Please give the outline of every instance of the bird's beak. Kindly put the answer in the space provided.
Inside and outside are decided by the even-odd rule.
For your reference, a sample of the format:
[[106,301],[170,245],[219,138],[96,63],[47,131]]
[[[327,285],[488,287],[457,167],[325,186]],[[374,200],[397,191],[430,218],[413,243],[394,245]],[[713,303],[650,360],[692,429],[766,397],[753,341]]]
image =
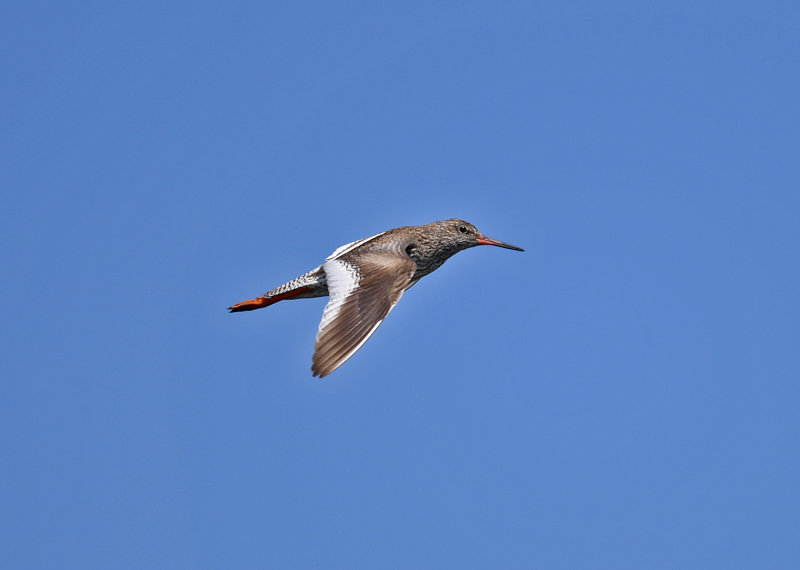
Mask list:
[[525,251],[522,248],[505,243],[483,235],[480,235],[477,239],[478,244],[483,245],[491,245],[501,247],[518,251]]

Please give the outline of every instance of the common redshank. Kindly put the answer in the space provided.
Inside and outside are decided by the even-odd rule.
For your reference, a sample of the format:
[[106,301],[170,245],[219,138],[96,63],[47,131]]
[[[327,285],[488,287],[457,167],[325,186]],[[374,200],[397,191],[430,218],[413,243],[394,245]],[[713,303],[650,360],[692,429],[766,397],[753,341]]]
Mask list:
[[336,369],[354,354],[376,330],[404,293],[420,279],[440,267],[446,260],[459,251],[480,245],[491,245],[519,251],[524,249],[484,236],[474,225],[459,219],[451,219],[418,226],[406,226],[386,231],[339,247],[318,267],[259,297],[241,302],[229,307],[230,312],[248,311],[269,306],[281,300],[327,296],[331,297],[324,310],[316,339],[311,369],[314,376],[325,377]]

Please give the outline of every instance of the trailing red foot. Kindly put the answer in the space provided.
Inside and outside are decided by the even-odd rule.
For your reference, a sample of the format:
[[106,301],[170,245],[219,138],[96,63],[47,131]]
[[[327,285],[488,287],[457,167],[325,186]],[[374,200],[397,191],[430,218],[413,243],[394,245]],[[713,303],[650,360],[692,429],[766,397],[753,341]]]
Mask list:
[[266,297],[264,296],[253,299],[245,300],[227,308],[231,313],[234,312],[249,311],[265,307],[286,299],[290,299],[308,291],[307,287],[302,287],[291,291],[274,296]]

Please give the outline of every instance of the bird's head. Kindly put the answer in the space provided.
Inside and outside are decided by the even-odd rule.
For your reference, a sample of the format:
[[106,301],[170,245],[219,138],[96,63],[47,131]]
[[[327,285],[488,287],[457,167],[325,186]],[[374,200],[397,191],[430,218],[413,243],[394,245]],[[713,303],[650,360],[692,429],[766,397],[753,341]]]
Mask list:
[[451,219],[438,223],[442,224],[441,230],[456,247],[461,250],[480,245],[491,245],[519,251],[525,251],[521,248],[495,239],[484,235],[473,225],[461,219]]

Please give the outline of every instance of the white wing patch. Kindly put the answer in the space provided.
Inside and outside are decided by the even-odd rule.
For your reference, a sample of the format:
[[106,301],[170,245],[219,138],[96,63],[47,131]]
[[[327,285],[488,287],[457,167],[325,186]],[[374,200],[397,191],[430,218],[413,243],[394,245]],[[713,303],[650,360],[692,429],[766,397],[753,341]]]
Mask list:
[[369,237],[346,244],[336,249],[331,255],[326,258],[326,262],[327,261],[333,260],[351,251],[362,244],[377,237],[387,232],[384,231]]
[[323,267],[326,275],[330,299],[324,310],[321,322],[319,328],[320,332],[338,315],[345,301],[358,286],[361,279],[361,276],[356,266],[341,260],[334,259],[324,262]]

